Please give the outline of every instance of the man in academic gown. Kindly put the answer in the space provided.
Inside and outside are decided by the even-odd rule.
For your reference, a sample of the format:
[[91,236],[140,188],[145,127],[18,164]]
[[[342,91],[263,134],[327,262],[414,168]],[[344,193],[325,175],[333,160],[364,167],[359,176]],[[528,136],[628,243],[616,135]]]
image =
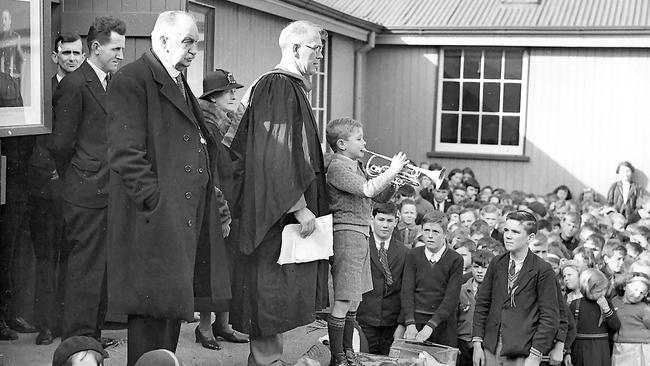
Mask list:
[[241,161],[235,175],[239,181],[239,196],[235,209],[241,223],[240,236],[240,249],[243,254],[235,269],[233,301],[231,318],[234,328],[251,335],[249,365],[269,365],[278,364],[282,355],[282,333],[314,321],[315,311],[327,306],[327,261],[320,261],[298,264],[277,265],[280,250],[283,226],[292,223],[300,223],[303,236],[311,234],[315,227],[315,218],[328,213],[325,185],[325,172],[317,126],[307,94],[310,89],[309,77],[315,73],[322,59],[323,43],[326,33],[321,27],[306,21],[296,21],[281,31],[279,41],[282,52],[282,61],[274,70],[259,77],[242,101],[247,108],[232,144],[232,151]]

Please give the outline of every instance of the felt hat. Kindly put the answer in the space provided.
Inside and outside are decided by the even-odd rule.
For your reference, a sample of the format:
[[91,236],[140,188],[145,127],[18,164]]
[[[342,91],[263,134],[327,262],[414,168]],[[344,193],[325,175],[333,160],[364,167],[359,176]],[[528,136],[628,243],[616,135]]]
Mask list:
[[178,359],[175,354],[168,350],[164,349],[159,349],[151,351],[145,353],[139,358],[135,364],[135,366],[184,366]]
[[68,358],[76,353],[89,350],[95,351],[107,358],[109,357],[108,353],[104,350],[99,342],[95,338],[84,336],[74,336],[64,340],[56,349],[53,356],[52,366],[62,366],[68,359]]
[[243,88],[244,86],[236,82],[236,81],[232,73],[222,69],[216,69],[216,70],[207,74],[203,81],[203,87],[204,93],[198,98],[205,99],[215,92],[225,91],[227,90]]

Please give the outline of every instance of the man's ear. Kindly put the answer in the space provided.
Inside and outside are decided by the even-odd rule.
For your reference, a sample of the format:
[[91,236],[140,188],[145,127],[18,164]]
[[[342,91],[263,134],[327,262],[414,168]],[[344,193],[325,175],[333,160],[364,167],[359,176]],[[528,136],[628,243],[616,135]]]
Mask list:
[[299,44],[294,44],[293,47],[293,52],[295,57],[298,58],[299,58],[299,54],[298,50],[300,46]]
[[51,56],[51,60],[52,60],[54,64],[58,64],[58,53],[56,51],[52,51]]
[[340,151],[342,151],[346,150],[346,145],[344,141],[345,140],[339,139],[336,142],[337,149]]

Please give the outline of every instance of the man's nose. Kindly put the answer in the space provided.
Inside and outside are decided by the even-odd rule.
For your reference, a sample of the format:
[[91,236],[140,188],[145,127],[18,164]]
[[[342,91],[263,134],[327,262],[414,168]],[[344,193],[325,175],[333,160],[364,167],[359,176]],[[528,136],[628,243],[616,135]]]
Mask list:
[[117,59],[122,60],[123,58],[123,51],[124,50],[120,49],[117,54],[116,57]]

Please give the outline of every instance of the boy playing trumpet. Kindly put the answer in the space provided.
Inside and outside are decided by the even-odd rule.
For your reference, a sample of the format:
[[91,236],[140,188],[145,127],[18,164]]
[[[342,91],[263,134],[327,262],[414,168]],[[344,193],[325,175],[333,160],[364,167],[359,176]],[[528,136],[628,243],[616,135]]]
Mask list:
[[[363,294],[373,289],[371,273],[368,240],[372,214],[371,199],[378,201],[387,201],[392,194],[391,182],[408,162],[406,156],[400,152],[392,158],[390,167],[376,177],[369,180],[359,159],[363,158],[365,145],[362,123],[350,118],[341,118],[330,121],[327,125],[326,132],[327,141],[334,153],[326,175],[330,209],[333,216],[334,240],[334,254],[330,261],[334,288],[334,302],[328,320],[328,331],[332,357],[329,365],[360,365],[352,348],[352,338],[356,316],[356,311]],[[386,270],[385,276],[390,277],[387,260],[379,258]],[[386,277],[386,282],[389,286],[392,280]]]

